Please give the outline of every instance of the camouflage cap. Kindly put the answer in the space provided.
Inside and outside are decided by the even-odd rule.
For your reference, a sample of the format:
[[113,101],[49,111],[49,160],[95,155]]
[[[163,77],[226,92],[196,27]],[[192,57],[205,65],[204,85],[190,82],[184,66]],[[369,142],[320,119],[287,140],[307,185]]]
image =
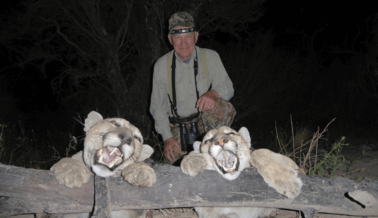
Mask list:
[[178,26],[189,27],[192,25],[194,25],[194,20],[192,16],[187,12],[178,12],[174,14],[169,18],[169,30],[170,32],[173,28]]

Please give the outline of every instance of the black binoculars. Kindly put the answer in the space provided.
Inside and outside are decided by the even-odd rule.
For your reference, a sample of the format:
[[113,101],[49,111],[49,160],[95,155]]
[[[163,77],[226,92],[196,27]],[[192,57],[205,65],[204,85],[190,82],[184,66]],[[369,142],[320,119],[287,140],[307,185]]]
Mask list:
[[193,150],[193,144],[196,139],[200,134],[198,128],[198,123],[196,122],[192,122],[188,123],[179,123],[180,131],[181,147],[182,151],[186,151],[189,152]]

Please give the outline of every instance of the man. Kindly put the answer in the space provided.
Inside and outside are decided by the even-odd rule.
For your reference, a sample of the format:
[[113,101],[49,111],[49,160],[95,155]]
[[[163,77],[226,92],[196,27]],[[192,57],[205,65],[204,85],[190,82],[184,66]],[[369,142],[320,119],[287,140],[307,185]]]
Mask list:
[[[202,50],[195,45],[198,39],[199,34],[195,29],[193,17],[188,12],[177,12],[170,17],[169,22],[169,32],[168,37],[169,41],[173,46],[174,50],[161,57],[154,66],[153,85],[151,100],[150,111],[155,121],[155,129],[162,137],[165,142],[164,153],[165,157],[172,163],[185,153],[181,152],[180,133],[179,124],[188,124],[198,122],[201,135],[211,129],[226,125],[230,126],[236,113],[231,104],[227,101],[233,96],[234,92],[232,83],[221,61],[219,56],[215,51],[207,49]],[[170,84],[170,71],[174,76],[174,83]]]

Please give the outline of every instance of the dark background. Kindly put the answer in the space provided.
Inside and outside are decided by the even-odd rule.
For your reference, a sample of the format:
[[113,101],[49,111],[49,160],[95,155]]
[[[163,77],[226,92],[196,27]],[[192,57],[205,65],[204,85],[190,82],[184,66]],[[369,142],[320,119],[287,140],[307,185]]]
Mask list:
[[[192,13],[200,30],[199,46],[209,48],[218,52],[234,84],[235,96],[231,100],[238,113],[233,126],[236,130],[244,125],[251,131],[256,147],[268,147],[265,142],[275,131],[277,125],[284,133],[293,123],[295,130],[306,126],[314,131],[319,127],[323,128],[336,116],[335,121],[330,125],[327,138],[336,138],[342,135],[361,138],[374,137],[377,130],[378,82],[377,64],[378,50],[377,43],[378,35],[377,10],[373,3],[336,1],[239,1],[221,0],[217,1],[203,0],[184,2],[171,0],[163,1],[114,1],[85,2],[52,0],[48,1],[34,1],[10,2],[2,4],[1,28],[0,121],[1,127],[0,162],[10,164],[38,168],[47,168],[58,159],[74,153],[82,147],[83,127],[81,123],[90,111],[96,110],[106,117],[121,116],[140,128],[147,142],[153,146],[158,155],[162,144],[153,132],[153,122],[149,110],[153,63],[172,48],[166,40],[168,17],[175,12],[185,10]],[[79,139],[77,145],[72,135]]]

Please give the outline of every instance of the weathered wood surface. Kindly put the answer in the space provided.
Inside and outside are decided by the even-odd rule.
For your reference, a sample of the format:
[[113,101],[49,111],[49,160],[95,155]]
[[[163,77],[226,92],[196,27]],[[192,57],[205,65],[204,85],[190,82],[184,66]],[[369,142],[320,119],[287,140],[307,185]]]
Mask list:
[[[301,176],[304,184],[300,195],[293,200],[278,193],[272,188],[268,187],[256,170],[252,169],[245,170],[237,180],[229,181],[224,179],[214,171],[206,171],[194,177],[188,176],[181,172],[180,168],[167,165],[153,165],[157,176],[157,183],[150,188],[139,188],[131,186],[121,178],[109,178],[108,184],[110,191],[110,200],[112,204],[112,210],[131,209],[145,209],[206,206],[232,206],[269,207],[286,209],[301,210],[309,214],[317,212],[335,214],[369,216],[378,214],[378,201],[378,181],[355,181],[344,178],[331,179],[327,178],[310,178],[306,176]],[[0,216],[5,217],[10,215],[45,212],[50,213],[69,213],[92,212],[94,205],[94,184],[93,178],[81,188],[71,189],[57,183],[51,171],[28,169],[0,164]],[[361,199],[359,204],[347,196],[352,192],[356,199]]]
[[94,198],[94,193],[93,178],[91,178],[89,182],[79,189],[71,189],[57,183],[52,172],[45,170],[28,169],[0,164],[0,215],[7,215],[44,212],[62,213],[66,213],[66,211],[74,213],[79,213],[83,211],[92,211]]
[[104,178],[97,176],[96,175],[94,180],[95,193],[94,210],[94,214],[92,214],[96,217],[107,218],[111,218],[111,210],[112,212],[111,205],[112,207],[111,202],[109,188],[109,178]]

